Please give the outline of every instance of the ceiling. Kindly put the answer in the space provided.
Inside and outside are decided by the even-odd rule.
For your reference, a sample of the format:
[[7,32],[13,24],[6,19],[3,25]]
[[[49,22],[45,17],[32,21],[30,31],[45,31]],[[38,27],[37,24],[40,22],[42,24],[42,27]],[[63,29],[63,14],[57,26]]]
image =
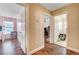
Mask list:
[[14,3],[1,3],[0,6],[0,16],[6,16],[13,17],[17,17],[17,15],[22,13],[24,9],[23,7],[18,5]]
[[69,5],[71,3],[40,3],[40,5],[46,8],[51,11],[53,11],[63,7]]

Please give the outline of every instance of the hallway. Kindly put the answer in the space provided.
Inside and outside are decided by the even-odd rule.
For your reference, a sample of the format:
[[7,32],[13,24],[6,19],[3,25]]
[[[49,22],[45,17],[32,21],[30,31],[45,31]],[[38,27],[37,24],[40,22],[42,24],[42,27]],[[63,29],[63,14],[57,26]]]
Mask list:
[[24,55],[24,53],[20,46],[20,45],[19,41],[15,39],[11,39],[10,41],[10,39],[6,39],[2,44],[2,41],[0,41],[0,55]]
[[60,46],[55,44],[51,44],[47,42],[45,42],[45,47],[42,49],[31,55],[79,55],[79,53],[75,52],[65,48],[65,47]]

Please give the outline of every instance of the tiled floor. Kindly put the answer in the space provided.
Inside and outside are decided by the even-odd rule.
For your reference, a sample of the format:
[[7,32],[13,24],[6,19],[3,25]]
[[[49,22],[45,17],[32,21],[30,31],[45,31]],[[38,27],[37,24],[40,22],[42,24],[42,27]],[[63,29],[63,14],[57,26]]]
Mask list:
[[0,41],[0,55],[24,55],[24,53],[20,46],[20,44],[18,40],[16,39],[10,39],[12,40],[8,39],[10,40],[6,39],[2,44],[2,41]]

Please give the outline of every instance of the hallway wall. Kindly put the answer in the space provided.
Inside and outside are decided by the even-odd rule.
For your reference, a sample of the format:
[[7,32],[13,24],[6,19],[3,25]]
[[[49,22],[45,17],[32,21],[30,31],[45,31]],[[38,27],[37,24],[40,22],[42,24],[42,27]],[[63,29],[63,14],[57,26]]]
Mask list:
[[[79,4],[71,4],[67,6],[59,9],[52,12],[51,12],[53,16],[63,13],[67,12],[68,16],[67,15],[68,19],[68,28],[67,33],[68,31],[68,37],[67,46],[68,48],[73,50],[79,52]],[[53,23],[52,24],[53,26]]]
[[37,4],[29,4],[29,12],[30,12],[29,14],[30,18],[29,16],[30,19],[29,20],[30,24],[29,22],[30,26],[29,30],[30,34],[29,45],[29,49],[30,53],[33,53],[34,50],[38,50],[39,47],[39,49],[44,47],[44,16],[43,18],[44,15],[42,14],[46,13],[50,14],[50,12],[46,9]]
[[30,3],[31,4],[26,3],[28,4],[19,4],[26,7],[26,44],[27,54],[31,54],[35,52],[44,47],[44,14],[50,14],[50,11],[43,7],[38,4],[32,3],[34,4]]

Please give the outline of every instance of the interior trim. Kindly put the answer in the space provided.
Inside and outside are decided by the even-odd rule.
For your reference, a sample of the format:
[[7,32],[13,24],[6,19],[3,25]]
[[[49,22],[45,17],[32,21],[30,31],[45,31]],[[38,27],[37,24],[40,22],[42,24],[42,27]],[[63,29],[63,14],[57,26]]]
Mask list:
[[39,50],[44,48],[44,44],[43,46],[41,46],[35,49],[30,51],[29,54],[30,55],[38,51],[39,51]]
[[70,51],[78,52],[79,54],[79,50],[71,47],[67,47],[67,49],[72,50]]

